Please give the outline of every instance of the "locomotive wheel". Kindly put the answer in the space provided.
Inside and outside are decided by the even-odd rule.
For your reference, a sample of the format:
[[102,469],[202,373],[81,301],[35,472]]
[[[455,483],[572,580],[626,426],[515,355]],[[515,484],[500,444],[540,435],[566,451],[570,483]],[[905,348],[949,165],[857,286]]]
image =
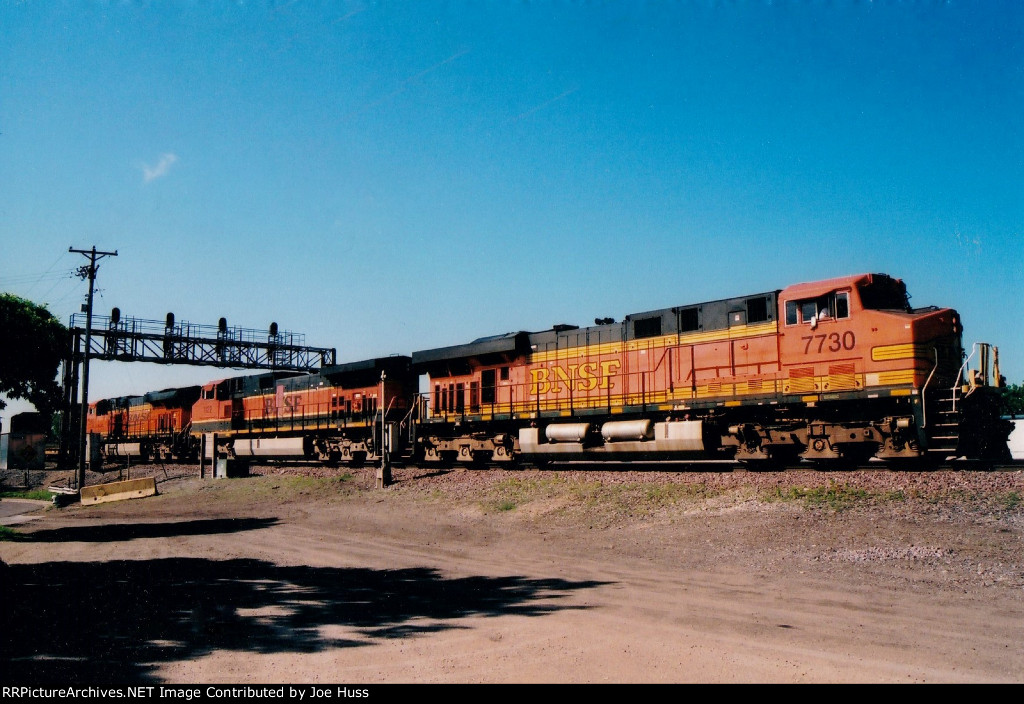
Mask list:
[[780,467],[778,463],[769,457],[764,459],[747,459],[737,460],[738,464],[744,469],[751,472],[768,471],[777,471]]
[[[944,463],[943,459],[938,456],[928,454],[919,457],[905,458],[895,458],[885,460],[885,466],[892,471],[923,472],[934,471],[942,467]],[[955,467],[950,466],[946,467],[951,469]]]
[[843,456],[843,460],[852,467],[854,467],[866,464],[875,454],[878,449],[877,445],[866,443],[858,443],[854,444],[840,445],[840,451]]
[[766,458],[750,458],[738,459],[737,462],[749,471],[781,471],[797,465],[801,462],[800,452],[801,447],[777,446],[770,449]]

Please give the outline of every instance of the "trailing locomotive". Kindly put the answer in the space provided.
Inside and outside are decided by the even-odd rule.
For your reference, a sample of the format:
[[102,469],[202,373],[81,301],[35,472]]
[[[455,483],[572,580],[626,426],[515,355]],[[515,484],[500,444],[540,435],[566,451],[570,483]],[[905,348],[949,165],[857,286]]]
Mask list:
[[324,367],[317,373],[274,372],[215,381],[205,385],[192,410],[193,435],[212,434],[218,454],[232,458],[297,458],[332,463],[345,462],[357,464],[369,458],[377,458],[380,447],[382,416],[386,426],[407,420],[414,399],[415,381],[410,373],[408,357],[395,356]]
[[205,435],[213,444],[206,453],[234,459],[301,459],[333,463],[356,463],[379,456],[381,407],[387,427],[408,418],[416,380],[410,375],[409,357],[395,356],[325,367],[314,374],[280,371],[216,380],[202,386],[99,401],[90,405],[87,431],[102,448],[102,459],[169,460],[196,461]]
[[192,407],[199,395],[199,386],[191,386],[148,393],[143,396],[132,396],[101,400],[90,405],[86,423],[87,431],[99,444],[99,450],[103,458],[121,457],[142,461],[150,460],[169,460],[194,461],[197,457],[198,442],[191,432]]
[[[742,462],[753,468],[781,466],[806,459],[822,465],[879,460],[930,464],[954,458],[1006,460],[1008,425],[999,418],[998,350],[979,343],[965,361],[959,314],[949,308],[911,308],[904,282],[883,274],[861,274],[754,294],[633,314],[618,322],[603,318],[586,328],[563,324],[541,332],[512,332],[453,346],[323,368],[315,374],[273,372],[216,381],[179,396],[182,424],[192,455],[204,434],[214,439],[219,456],[238,458],[293,458],[338,463],[380,459],[382,441],[393,457],[419,462],[517,462],[634,460]],[[109,448],[132,451],[130,401],[126,434],[112,427],[103,431]]]

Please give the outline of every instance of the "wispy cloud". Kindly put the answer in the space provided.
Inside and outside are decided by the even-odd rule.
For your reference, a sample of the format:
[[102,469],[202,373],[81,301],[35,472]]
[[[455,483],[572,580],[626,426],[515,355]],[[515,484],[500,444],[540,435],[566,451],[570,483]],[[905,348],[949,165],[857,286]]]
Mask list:
[[349,117],[366,112],[396,97],[405,91],[409,85],[431,73],[469,53],[470,49],[463,49],[453,54],[447,58],[399,82],[398,87],[385,96],[367,104],[349,114]]
[[163,153],[160,157],[156,165],[151,166],[147,164],[142,164],[143,178],[144,182],[148,183],[164,176],[168,173],[171,167],[179,158],[173,153]]
[[579,90],[580,86],[575,86],[560,94],[531,108],[520,114],[512,118],[512,122],[519,121],[571,95]]

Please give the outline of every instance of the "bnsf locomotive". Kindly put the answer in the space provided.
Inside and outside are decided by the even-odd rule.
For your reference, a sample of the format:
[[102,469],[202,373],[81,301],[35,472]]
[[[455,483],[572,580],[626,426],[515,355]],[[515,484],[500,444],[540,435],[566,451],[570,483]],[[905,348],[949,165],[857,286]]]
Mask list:
[[599,318],[591,327],[560,325],[541,332],[514,332],[449,347],[321,369],[318,374],[262,374],[208,383],[191,404],[183,393],[181,411],[192,454],[202,433],[216,433],[216,452],[229,457],[281,457],[350,463],[379,458],[383,444],[392,455],[423,463],[598,460],[737,461],[752,467],[780,466],[798,461],[859,463],[872,459],[921,463],[954,459],[1005,460],[1008,425],[999,418],[998,350],[982,343],[965,356],[958,313],[949,308],[911,308],[904,282],[883,274],[866,274],[795,285],[779,290],[628,315],[622,322]]
[[148,393],[143,396],[132,396],[101,400],[89,406],[86,427],[89,435],[100,439],[102,455],[108,458],[119,457],[145,460],[195,460],[197,444],[189,429],[192,407],[199,395],[199,386]]

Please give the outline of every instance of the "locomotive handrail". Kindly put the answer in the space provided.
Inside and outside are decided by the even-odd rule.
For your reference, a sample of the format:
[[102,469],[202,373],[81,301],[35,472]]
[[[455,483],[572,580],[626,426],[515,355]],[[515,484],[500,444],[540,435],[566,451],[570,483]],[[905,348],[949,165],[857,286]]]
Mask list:
[[[924,384],[921,389],[922,403],[922,428],[927,428],[927,410],[928,404],[925,397],[927,388],[933,377],[939,365],[939,352],[937,347],[933,347],[933,351],[935,355],[935,364]],[[954,410],[955,408],[955,393],[954,395]]]
[[408,428],[410,433],[409,440],[411,441],[415,439],[413,435],[415,425],[413,422],[409,422],[414,414],[419,410],[419,401],[423,398],[423,394],[417,394],[407,413],[405,415],[399,422],[399,429],[406,428],[408,422]]
[[[957,377],[952,388],[953,394],[953,403],[952,410],[956,411],[957,390],[960,386],[961,379],[963,376],[964,371],[968,366],[976,351],[977,351],[978,343],[973,343],[971,353],[965,360],[958,371]],[[973,388],[967,392],[969,396]]]

